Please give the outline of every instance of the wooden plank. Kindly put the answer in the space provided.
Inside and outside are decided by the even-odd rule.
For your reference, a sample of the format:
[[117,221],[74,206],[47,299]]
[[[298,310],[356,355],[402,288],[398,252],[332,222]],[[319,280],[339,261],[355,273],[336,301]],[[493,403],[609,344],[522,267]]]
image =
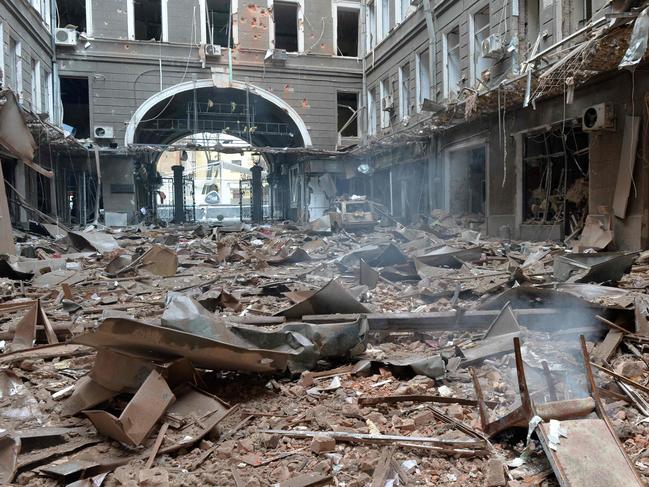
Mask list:
[[620,447],[602,419],[580,419],[574,420],[561,421],[561,428],[566,434],[560,441],[555,450],[550,447],[549,436],[549,423],[541,423],[538,428],[540,440],[542,444],[561,487],[578,487],[582,486],[597,487],[632,487],[641,485]]
[[607,334],[604,340],[596,345],[592,353],[592,360],[596,363],[601,364],[607,362],[613,354],[614,354],[624,338],[624,334],[620,331],[611,328]]
[[640,117],[625,116],[625,121],[623,139],[620,158],[620,162],[614,195],[613,208],[614,214],[619,218],[624,219],[626,215],[630,192],[632,186],[639,135]]
[[384,487],[389,478],[391,470],[391,462],[394,452],[394,448],[384,448],[384,449],[377,463],[377,465],[374,471],[372,480],[371,487]]
[[279,487],[312,487],[328,485],[332,482],[332,478],[329,474],[324,474],[310,473],[284,481],[279,484]]

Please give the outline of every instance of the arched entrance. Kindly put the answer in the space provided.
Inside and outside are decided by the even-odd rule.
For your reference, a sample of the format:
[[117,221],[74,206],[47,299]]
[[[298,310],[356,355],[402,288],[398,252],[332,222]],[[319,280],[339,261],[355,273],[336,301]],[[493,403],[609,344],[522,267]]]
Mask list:
[[[146,146],[157,146],[162,151],[177,141],[195,134],[226,134],[248,142],[251,147],[293,148],[310,147],[312,143],[308,129],[299,114],[285,101],[274,94],[248,83],[233,81],[220,82],[208,79],[182,83],[161,91],[144,102],[133,115],[127,127],[124,143],[129,147]],[[269,179],[273,180],[276,189],[281,178],[279,166],[293,162],[292,156],[267,156]],[[253,195],[264,193],[259,181],[252,189]],[[145,162],[155,167],[159,153]],[[252,214],[260,215],[264,212],[260,208]]]
[[287,147],[311,147],[312,141],[306,125],[298,113],[285,101],[272,93],[248,83],[235,81],[224,83],[215,83],[211,78],[182,83],[163,90],[146,100],[134,113],[127,127],[125,138],[125,145],[142,144],[164,144],[194,133],[228,133],[248,141],[254,146]]

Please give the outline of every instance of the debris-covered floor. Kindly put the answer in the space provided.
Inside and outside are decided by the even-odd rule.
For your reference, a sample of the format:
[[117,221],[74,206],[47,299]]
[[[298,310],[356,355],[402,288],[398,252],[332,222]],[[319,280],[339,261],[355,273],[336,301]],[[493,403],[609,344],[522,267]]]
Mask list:
[[63,232],[49,224],[21,237],[22,257],[1,260],[0,344],[0,484],[99,486],[127,485],[304,486],[554,486],[643,485],[649,477],[648,404],[649,325],[644,291],[649,283],[649,255],[634,253],[568,253],[556,244],[486,240],[440,213],[432,223],[413,227],[380,227],[369,233],[316,233],[288,224],[256,227],[134,228],[122,231]]

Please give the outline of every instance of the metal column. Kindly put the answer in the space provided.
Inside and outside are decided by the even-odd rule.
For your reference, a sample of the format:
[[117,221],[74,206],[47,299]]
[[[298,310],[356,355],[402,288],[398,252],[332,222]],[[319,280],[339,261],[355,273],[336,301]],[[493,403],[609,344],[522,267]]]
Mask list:
[[174,194],[174,222],[178,224],[184,223],[185,219],[184,202],[184,190],[183,177],[184,167],[181,165],[172,166],[174,178],[173,180]]
[[263,220],[263,196],[262,173],[263,170],[261,166],[257,164],[251,168],[252,178],[251,196],[252,202],[252,223],[261,223]]

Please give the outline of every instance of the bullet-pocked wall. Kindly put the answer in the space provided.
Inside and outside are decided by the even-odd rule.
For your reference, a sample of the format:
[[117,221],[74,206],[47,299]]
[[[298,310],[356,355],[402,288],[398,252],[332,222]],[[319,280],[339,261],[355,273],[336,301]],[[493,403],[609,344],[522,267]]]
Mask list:
[[[132,0],[111,0],[100,2],[94,0],[89,16],[92,27],[88,42],[79,43],[75,48],[60,48],[58,52],[62,76],[87,76],[90,83],[90,117],[92,126],[107,126],[113,129],[113,143],[123,144],[126,125],[137,108],[150,97],[171,86],[196,79],[209,79],[213,76],[228,76],[230,59],[227,48],[222,47],[221,56],[202,57],[201,44],[209,40],[209,25],[205,25],[210,2],[201,0],[159,1],[160,8],[165,8],[162,31],[165,42],[132,40],[132,9]],[[334,55],[334,1],[305,2],[301,0],[284,2],[295,5],[298,10],[296,31],[300,37],[300,52],[288,52],[285,59],[275,58],[269,53],[277,30],[273,20],[275,14],[272,2],[233,1],[230,6],[232,19],[232,79],[248,82],[281,98],[297,112],[307,125],[314,147],[333,149],[337,143],[337,91],[360,92],[362,84],[362,63],[359,59]],[[341,2],[348,6],[360,6],[360,1]],[[101,144],[109,140],[97,140]]]

